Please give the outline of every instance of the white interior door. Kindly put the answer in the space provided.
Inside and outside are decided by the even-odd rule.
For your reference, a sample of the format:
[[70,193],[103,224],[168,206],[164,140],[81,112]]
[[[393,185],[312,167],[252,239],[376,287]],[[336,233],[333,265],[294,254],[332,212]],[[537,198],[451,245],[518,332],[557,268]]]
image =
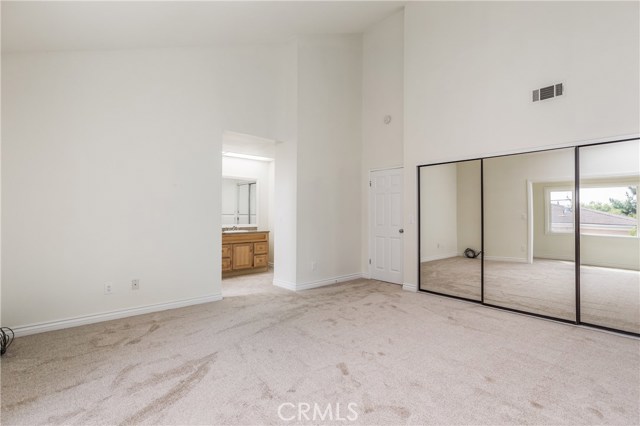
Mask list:
[[370,245],[370,278],[393,283],[402,284],[403,279],[403,171],[401,168],[370,172],[370,233],[369,237]]

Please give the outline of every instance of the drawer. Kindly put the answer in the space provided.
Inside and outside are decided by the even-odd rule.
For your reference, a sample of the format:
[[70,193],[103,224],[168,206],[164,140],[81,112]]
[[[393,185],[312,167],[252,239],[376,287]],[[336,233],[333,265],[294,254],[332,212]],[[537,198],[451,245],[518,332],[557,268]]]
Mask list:
[[229,244],[225,244],[227,245],[222,245],[222,258],[230,258],[232,254],[232,246]]
[[268,231],[265,232],[252,232],[242,233],[222,234],[222,243],[225,244],[241,243],[254,242],[261,242],[263,241],[268,242],[269,238],[268,239],[269,233]]
[[254,258],[254,267],[264,267],[268,265],[268,256],[264,254],[262,255],[255,255]]
[[257,254],[267,254],[268,252],[269,246],[268,242],[256,242],[258,243],[254,243],[254,253]]
[[223,258],[222,261],[222,271],[231,271],[232,269],[232,263],[230,258]]

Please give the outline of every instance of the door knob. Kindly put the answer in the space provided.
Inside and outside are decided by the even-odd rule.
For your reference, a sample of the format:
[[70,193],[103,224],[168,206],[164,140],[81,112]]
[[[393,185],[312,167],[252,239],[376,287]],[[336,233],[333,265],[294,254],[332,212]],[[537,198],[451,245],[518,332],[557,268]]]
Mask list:
[[399,229],[399,233],[402,233],[400,234],[404,233],[404,229],[400,228],[402,229]]

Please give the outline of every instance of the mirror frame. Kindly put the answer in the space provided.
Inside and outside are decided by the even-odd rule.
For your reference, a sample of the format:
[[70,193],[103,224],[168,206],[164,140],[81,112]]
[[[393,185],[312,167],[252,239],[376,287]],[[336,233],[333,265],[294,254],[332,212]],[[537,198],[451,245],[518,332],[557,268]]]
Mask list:
[[[574,150],[574,205],[580,206],[580,148],[634,141],[640,141],[640,137],[631,137],[623,139],[601,142],[577,144],[546,149],[533,150],[500,155],[487,156],[434,163],[420,164],[416,166],[417,190],[417,239],[418,259],[417,266],[418,276],[417,289],[419,293],[435,294],[441,296],[480,304],[486,306],[503,310],[556,321],[610,331],[633,336],[640,337],[640,333],[589,323],[581,321],[580,275],[581,267],[580,247],[581,243],[580,238],[581,233],[580,224],[580,208],[574,209],[574,225],[575,289],[575,320],[570,320],[486,303],[484,299],[485,272],[484,257],[485,240],[484,193],[484,160],[525,154],[572,149]],[[421,241],[421,203],[420,170],[424,167],[434,166],[480,160],[481,208],[481,250],[483,254],[481,261],[481,299],[477,300],[437,292],[421,288]]]

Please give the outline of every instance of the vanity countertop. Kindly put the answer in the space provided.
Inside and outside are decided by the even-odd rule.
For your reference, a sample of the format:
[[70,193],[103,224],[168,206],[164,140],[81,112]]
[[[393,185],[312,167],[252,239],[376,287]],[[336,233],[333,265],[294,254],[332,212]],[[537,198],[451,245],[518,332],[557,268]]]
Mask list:
[[222,231],[222,234],[225,235],[241,234],[245,234],[266,233],[270,232],[270,231],[250,230],[231,230],[227,231]]

